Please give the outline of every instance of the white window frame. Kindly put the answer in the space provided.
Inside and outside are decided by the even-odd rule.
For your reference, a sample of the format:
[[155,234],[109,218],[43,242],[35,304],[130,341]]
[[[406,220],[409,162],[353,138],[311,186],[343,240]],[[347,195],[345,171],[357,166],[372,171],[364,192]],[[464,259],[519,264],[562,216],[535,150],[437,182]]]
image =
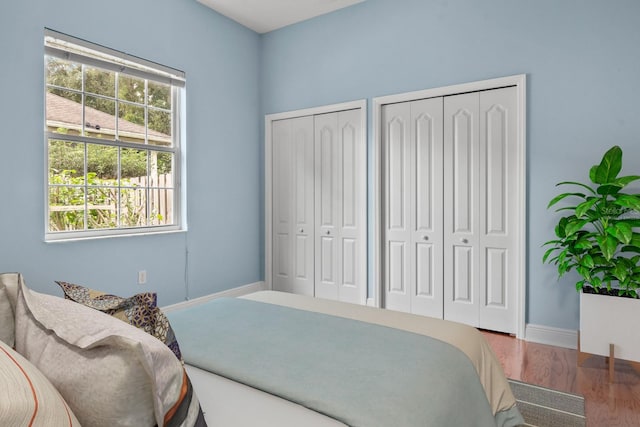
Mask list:
[[[184,154],[183,150],[185,105],[185,73],[181,71],[61,33],[45,28],[44,35],[44,58],[51,56],[81,64],[108,70],[151,81],[167,84],[171,86],[172,143],[170,147],[148,144],[148,124],[146,130],[145,144],[124,141],[116,139],[110,140],[86,136],[83,131],[80,135],[69,135],[48,131],[46,113],[44,119],[44,151],[45,157],[44,190],[44,219],[45,241],[65,241],[127,235],[154,234],[187,230],[183,220],[186,216],[186,209],[184,181]],[[87,229],[87,201],[85,193],[85,226],[84,230],[60,231],[50,231],[49,225],[50,217],[49,192],[49,139],[57,139],[72,142],[99,144],[113,147],[138,149],[173,153],[172,177],[173,181],[173,201],[172,212],[173,220],[171,224],[138,226],[119,225],[115,228],[101,229]],[[48,87],[45,76],[43,98],[46,97]],[[150,202],[147,187],[147,213]],[[83,87],[81,93],[84,99],[85,91]],[[87,172],[85,164],[85,177]]]

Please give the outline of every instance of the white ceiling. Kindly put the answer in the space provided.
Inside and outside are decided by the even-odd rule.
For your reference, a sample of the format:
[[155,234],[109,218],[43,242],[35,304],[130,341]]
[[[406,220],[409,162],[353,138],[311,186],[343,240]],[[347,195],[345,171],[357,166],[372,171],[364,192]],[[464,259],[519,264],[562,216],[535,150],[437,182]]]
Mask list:
[[265,33],[280,28],[359,3],[366,0],[197,0],[201,3],[245,26],[259,33]]

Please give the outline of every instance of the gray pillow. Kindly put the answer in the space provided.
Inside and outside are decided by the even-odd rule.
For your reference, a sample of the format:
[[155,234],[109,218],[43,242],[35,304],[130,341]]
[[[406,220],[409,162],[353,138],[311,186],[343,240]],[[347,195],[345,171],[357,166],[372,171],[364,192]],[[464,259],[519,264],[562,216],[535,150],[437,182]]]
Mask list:
[[15,342],[15,311],[18,285],[22,280],[22,276],[18,273],[0,273],[0,340],[9,346],[14,348]]
[[193,426],[201,415],[199,403],[181,363],[167,346],[149,334],[120,320],[93,309],[65,299],[32,291],[21,282],[16,307],[15,331],[16,349],[44,373],[68,403],[82,425],[101,427],[172,425]]

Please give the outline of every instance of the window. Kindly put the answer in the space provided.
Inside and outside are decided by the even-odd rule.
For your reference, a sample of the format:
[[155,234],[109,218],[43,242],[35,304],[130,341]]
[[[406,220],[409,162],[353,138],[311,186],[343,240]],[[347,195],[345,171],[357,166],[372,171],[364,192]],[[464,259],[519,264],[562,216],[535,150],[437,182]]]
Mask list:
[[182,99],[185,82],[182,72],[59,33],[45,29],[45,133],[47,160],[46,223],[46,240],[55,240],[180,229],[180,176],[181,154],[180,147]]

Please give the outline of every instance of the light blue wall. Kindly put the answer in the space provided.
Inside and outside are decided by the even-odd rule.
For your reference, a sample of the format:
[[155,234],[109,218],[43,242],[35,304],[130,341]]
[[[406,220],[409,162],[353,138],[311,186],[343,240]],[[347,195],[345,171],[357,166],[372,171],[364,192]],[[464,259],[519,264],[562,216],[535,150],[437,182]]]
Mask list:
[[[264,279],[263,179],[264,173],[263,114],[523,73],[528,77],[528,248],[528,322],[576,330],[578,318],[577,296],[572,290],[572,276],[557,283],[553,268],[541,265],[542,243],[552,237],[553,214],[544,209],[558,180],[586,178],[586,171],[613,143],[623,146],[628,173],[640,171],[640,78],[639,31],[640,3],[634,0],[539,0],[368,0],[362,4],[260,36],[211,11],[193,0],[56,0],[4,1],[0,7],[0,47],[3,54],[0,70],[0,129],[0,271],[22,271],[33,289],[57,294],[52,280],[76,281],[125,296],[144,290],[156,290],[163,305]],[[129,237],[80,242],[47,244],[43,243],[44,182],[42,48],[44,26],[180,69],[187,72],[188,233]],[[137,270],[147,269],[149,285],[136,286]]]
[[[259,173],[260,161],[259,62],[260,39],[257,34],[217,14],[193,0],[30,0],[26,1],[3,1],[0,7],[0,43],[2,54],[0,69],[0,126],[3,135],[0,141],[0,271],[22,271],[32,289],[60,294],[52,280],[74,281],[121,295],[128,295],[145,290],[158,291],[160,305],[182,301],[187,295],[185,278],[188,270],[188,297],[195,297],[261,280],[260,239],[260,191],[262,179]],[[114,238],[82,242],[44,243],[43,43],[44,26],[185,71],[187,78],[188,233]],[[137,270],[147,270],[147,286],[136,285]]]
[[541,264],[543,242],[553,237],[554,214],[546,210],[546,204],[556,194],[554,186],[559,180],[587,180],[587,171],[611,145],[618,144],[624,149],[627,173],[640,173],[640,53],[640,1],[626,0],[540,0],[369,0],[355,6],[267,34],[262,39],[261,65],[262,113],[266,114],[346,101],[524,73],[528,78],[527,193],[528,237],[527,252],[528,322],[554,327],[574,329],[578,328],[578,296],[573,289],[575,275],[557,282],[553,267]]

